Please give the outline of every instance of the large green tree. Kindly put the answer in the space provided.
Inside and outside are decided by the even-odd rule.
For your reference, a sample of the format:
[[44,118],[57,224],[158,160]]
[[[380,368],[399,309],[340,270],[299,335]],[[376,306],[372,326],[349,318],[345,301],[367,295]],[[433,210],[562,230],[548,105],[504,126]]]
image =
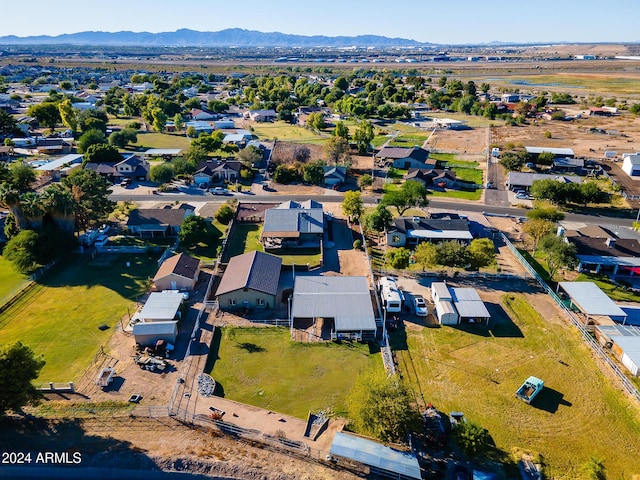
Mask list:
[[358,221],[362,215],[364,210],[364,203],[360,191],[347,191],[344,196],[344,200],[342,203],[342,207],[343,213],[353,220]]
[[540,248],[548,265],[550,278],[553,278],[558,269],[563,268],[567,268],[571,269],[576,267],[578,263],[576,255],[576,246],[571,243],[567,243],[564,238],[554,235],[549,235],[540,240]]
[[351,425],[357,432],[375,437],[387,442],[405,441],[407,434],[419,425],[419,415],[412,405],[411,395],[400,376],[389,376],[381,369],[376,369],[362,374],[356,378],[353,387],[346,399]]
[[174,171],[173,167],[169,164],[164,163],[152,166],[150,170],[150,179],[154,182],[162,184],[166,183],[172,180],[174,176]]
[[19,191],[22,192],[29,190],[32,184],[36,179],[36,175],[33,167],[24,162],[13,162],[9,168],[10,174],[10,180],[13,187]]
[[202,217],[195,215],[189,215],[183,222],[178,236],[181,244],[185,247],[190,248],[199,244],[210,245],[215,238],[213,234],[213,229],[211,223]]
[[495,263],[496,257],[495,245],[490,239],[486,238],[473,239],[467,249],[467,257],[472,266],[476,268],[485,267]]
[[85,151],[83,158],[83,163],[117,163],[123,160],[123,156],[119,152],[117,148],[111,145],[101,143],[97,143],[89,146]]
[[31,382],[36,379],[45,364],[45,360],[41,357],[37,357],[32,350],[20,342],[12,344],[7,344],[0,346],[0,416],[4,416],[8,411],[19,412],[25,405],[36,404],[39,396],[37,391]]
[[438,254],[437,249],[435,244],[428,242],[421,242],[416,248],[414,253],[416,262],[417,263],[422,266],[423,270],[427,268],[432,267],[438,264]]
[[76,227],[77,230],[83,230],[94,224],[104,222],[115,207],[115,203],[109,200],[109,184],[105,178],[90,170],[83,169],[74,171],[62,180],[62,185],[70,191],[73,199]]
[[67,98],[59,103],[58,106],[59,113],[62,123],[73,132],[77,131],[78,124],[77,119],[76,112],[71,103],[71,99]]
[[465,422],[458,422],[453,429],[453,437],[458,445],[463,451],[467,455],[470,457],[478,457],[487,452],[491,446],[491,439],[487,430],[472,422],[469,421]]
[[106,138],[103,132],[97,129],[92,129],[84,132],[77,141],[76,145],[79,153],[85,153],[90,146],[97,144],[106,144],[107,142]]
[[422,182],[411,180],[406,180],[398,190],[387,192],[382,199],[382,203],[386,205],[395,207],[399,215],[401,216],[410,208],[416,207],[423,208],[427,206],[429,202],[427,198],[427,189]]
[[354,139],[358,147],[358,153],[362,155],[366,154],[374,138],[374,132],[373,125],[369,120],[364,120],[359,124],[354,133]]
[[349,159],[349,146],[347,140],[339,136],[331,136],[325,145],[324,150],[330,164],[338,165],[340,163],[348,163]]
[[555,225],[553,222],[543,218],[534,218],[526,221],[523,226],[523,231],[532,239],[532,253],[535,254],[539,243],[542,239],[553,232]]
[[437,264],[450,267],[464,267],[468,262],[467,249],[464,244],[455,240],[450,240],[442,242],[436,246],[437,258]]
[[0,136],[5,136],[14,134],[16,130],[17,122],[15,118],[4,110],[0,108]]
[[319,161],[307,163],[303,168],[303,177],[304,181],[309,183],[313,185],[319,185],[323,183],[324,179],[324,173],[323,162]]
[[364,225],[367,230],[373,231],[379,234],[387,229],[391,224],[393,217],[391,212],[382,204],[378,204],[373,212],[366,215],[364,219]]
[[8,241],[3,251],[3,257],[13,263],[20,272],[27,274],[34,272],[40,266],[39,261],[39,234],[33,230],[22,230]]
[[53,102],[43,102],[39,104],[32,105],[28,108],[27,113],[30,116],[34,117],[42,124],[53,130],[57,124],[61,122],[60,114],[57,103]]

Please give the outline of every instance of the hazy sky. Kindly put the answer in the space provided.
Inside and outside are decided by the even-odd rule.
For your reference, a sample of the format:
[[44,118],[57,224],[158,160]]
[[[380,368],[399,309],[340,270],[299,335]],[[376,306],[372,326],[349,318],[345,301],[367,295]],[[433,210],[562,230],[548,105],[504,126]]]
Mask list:
[[268,32],[278,32],[305,35],[352,36],[362,34],[372,34],[413,39],[424,42],[459,44],[497,41],[514,42],[547,42],[564,41],[587,42],[625,42],[640,41],[640,34],[636,28],[640,19],[640,2],[636,0],[489,0],[480,1],[460,0],[410,0],[390,1],[368,0],[246,0],[240,1],[218,0],[114,0],[107,1],[67,0],[63,2],[32,0],[26,3],[4,0],[0,4],[0,35],[30,36],[35,35],[55,35],[89,30],[151,32],[172,31],[182,28],[204,31],[215,31],[235,27]]

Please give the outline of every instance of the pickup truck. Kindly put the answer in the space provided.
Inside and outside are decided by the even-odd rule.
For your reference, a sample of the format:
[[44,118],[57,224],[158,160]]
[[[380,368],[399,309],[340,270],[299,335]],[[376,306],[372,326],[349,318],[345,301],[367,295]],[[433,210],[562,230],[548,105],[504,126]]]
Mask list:
[[516,392],[516,396],[525,402],[525,403],[530,404],[543,388],[544,386],[544,381],[534,376],[530,376]]

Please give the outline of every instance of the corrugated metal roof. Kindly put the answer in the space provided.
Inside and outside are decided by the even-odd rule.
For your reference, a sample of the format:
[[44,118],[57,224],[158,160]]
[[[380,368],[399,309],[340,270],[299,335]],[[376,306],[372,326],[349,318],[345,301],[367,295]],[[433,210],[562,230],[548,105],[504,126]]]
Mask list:
[[152,292],[139,315],[140,318],[144,320],[148,319],[159,320],[173,320],[183,300],[183,293],[165,292]]
[[452,297],[451,293],[445,282],[433,282],[431,285],[432,290],[437,294],[438,299],[442,300],[451,299]]
[[551,153],[555,155],[563,155],[574,156],[574,151],[569,148],[563,148],[541,147],[525,146],[526,153],[539,154],[545,152]]
[[492,318],[486,307],[482,301],[462,301],[460,302],[454,302],[454,304],[458,313],[461,318]]
[[342,432],[337,432],[331,445],[330,454],[353,460],[397,475],[401,475],[405,478],[421,479],[421,474],[419,464],[416,456],[412,453],[399,451],[373,441]]
[[571,298],[573,303],[580,308],[582,312],[588,315],[601,315],[613,317],[625,317],[628,315],[617,305],[593,282],[560,282],[559,285]]
[[614,265],[634,267],[640,267],[640,258],[632,257],[603,256],[598,255],[576,255],[579,261],[586,264],[590,263],[613,266]]
[[479,295],[475,289],[471,288],[451,288],[454,302],[469,301],[482,301]]
[[508,184],[511,186],[532,186],[533,182],[537,180],[544,180],[549,179],[559,181],[563,183],[574,183],[581,184],[583,180],[580,176],[544,174],[523,172],[509,172],[508,177]]
[[376,331],[375,319],[369,287],[366,277],[334,276],[297,276],[294,285],[294,292],[292,302],[292,316],[296,318],[334,318],[336,332],[358,331],[363,330]]
[[437,239],[469,240],[472,240],[473,238],[472,234],[468,231],[455,231],[447,230],[443,231],[427,230],[413,230],[407,233],[407,237],[414,238]]
[[77,163],[81,163],[83,155],[77,154],[70,154],[56,160],[51,161],[44,165],[40,166],[35,169],[37,171],[50,171],[55,170],[64,166],[68,164]]
[[282,263],[282,258],[262,252],[254,251],[239,255],[231,258],[222,278],[219,286],[215,295],[220,295],[241,289],[246,288],[274,295],[278,292],[277,291]]
[[156,335],[177,334],[177,322],[173,321],[171,322],[140,322],[133,325],[133,335]]
[[[182,149],[149,149],[144,152],[144,155],[152,156],[155,155],[160,155],[158,156],[167,155],[179,155],[182,151]],[[209,123],[205,125],[209,126]]]

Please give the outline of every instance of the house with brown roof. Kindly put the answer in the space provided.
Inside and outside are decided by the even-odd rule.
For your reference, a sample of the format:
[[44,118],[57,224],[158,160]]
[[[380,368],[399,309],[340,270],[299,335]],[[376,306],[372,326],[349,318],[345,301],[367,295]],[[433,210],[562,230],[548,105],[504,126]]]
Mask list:
[[157,290],[192,290],[197,282],[200,271],[200,260],[192,257],[184,253],[181,253],[167,258],[161,265],[153,279],[154,285]]
[[565,230],[560,228],[558,233],[564,236],[566,241],[575,245],[578,263],[577,271],[590,271],[612,275],[633,275],[640,274],[640,242],[634,238],[621,238],[610,230],[597,225],[589,225],[576,230]]
[[127,223],[127,227],[132,234],[137,235],[141,237],[146,236],[153,237],[158,236],[177,235],[185,218],[194,214],[193,208],[157,208],[155,209],[136,209],[131,211]]
[[254,251],[239,255],[231,258],[219,284],[216,295],[221,310],[234,310],[240,308],[260,308],[265,309],[272,308],[276,305],[279,280],[282,263],[282,258],[258,251]]
[[227,182],[233,182],[239,178],[242,167],[242,163],[235,160],[210,160],[199,164],[193,177],[194,183],[198,185],[207,185],[212,183]]

